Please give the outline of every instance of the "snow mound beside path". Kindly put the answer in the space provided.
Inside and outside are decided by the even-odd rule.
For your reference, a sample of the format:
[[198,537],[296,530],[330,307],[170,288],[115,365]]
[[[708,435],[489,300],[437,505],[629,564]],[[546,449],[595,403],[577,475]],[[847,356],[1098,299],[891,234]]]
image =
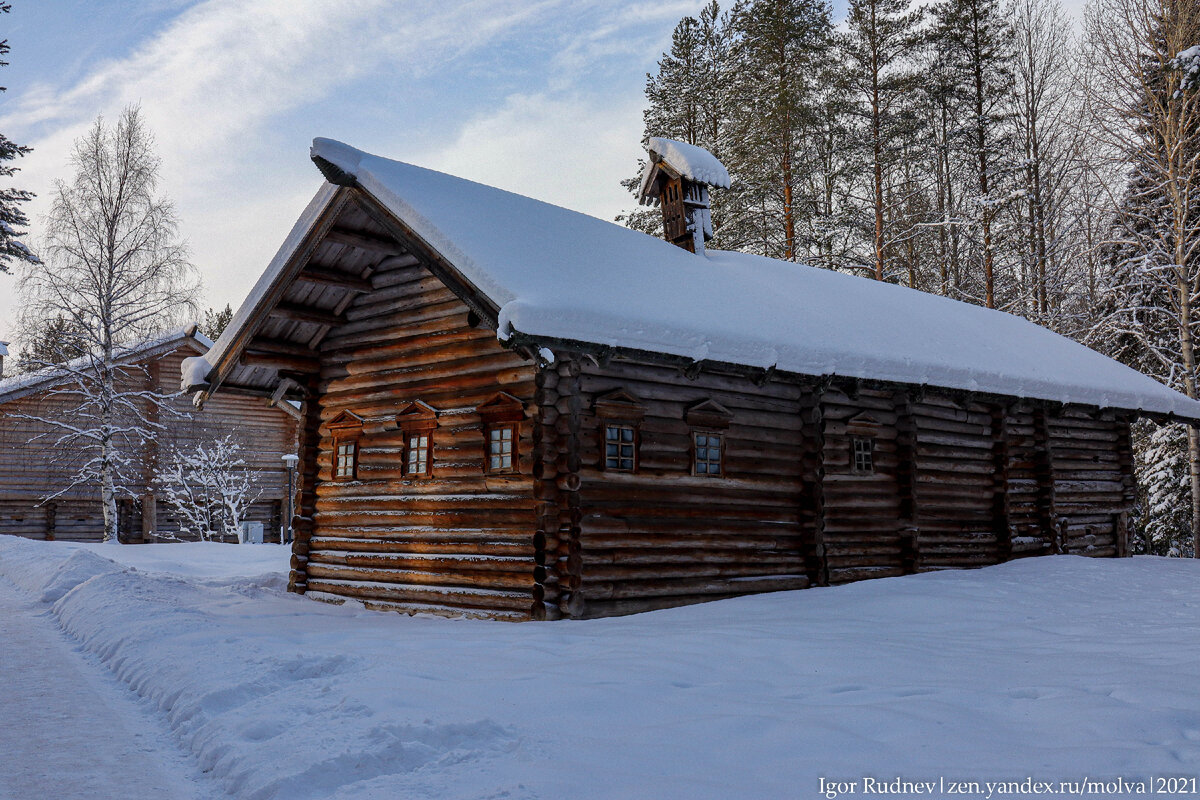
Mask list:
[[61,545],[0,536],[0,569],[13,583],[38,597],[42,602],[52,603],[60,599],[75,587],[94,577],[124,570],[123,566],[88,550],[71,546],[65,550]]
[[[231,796],[256,800],[316,800],[347,791],[346,798],[394,797],[396,781],[410,775],[459,771],[518,746],[514,733],[489,718],[403,719],[387,706],[393,691],[373,661],[345,653],[320,652],[305,642],[304,620],[341,627],[350,615],[345,610],[286,594],[283,573],[234,575],[227,562],[230,551],[213,547],[193,548],[199,561],[181,568],[186,576],[128,568],[85,546],[0,537],[0,574],[48,605],[62,630],[100,660],[123,684],[161,710],[174,734]],[[115,556],[164,568],[179,545],[126,546]],[[205,575],[203,555],[216,553],[210,574]],[[382,781],[388,788],[376,794],[363,787]],[[251,558],[246,570],[253,572],[261,565]],[[382,616],[364,611],[368,619]]]

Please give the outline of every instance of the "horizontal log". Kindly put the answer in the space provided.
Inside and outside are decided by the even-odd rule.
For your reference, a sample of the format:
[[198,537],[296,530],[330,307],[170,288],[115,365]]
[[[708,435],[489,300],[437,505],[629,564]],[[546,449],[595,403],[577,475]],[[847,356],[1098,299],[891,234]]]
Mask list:
[[269,312],[269,316],[297,322],[313,323],[318,325],[337,326],[344,321],[342,317],[331,310],[312,308],[289,303],[279,303]]
[[298,274],[296,279],[300,282],[317,285],[334,287],[358,294],[370,292],[372,288],[371,282],[358,276],[334,270],[321,268],[309,265]]
[[325,234],[324,241],[351,247],[377,255],[388,256],[401,255],[406,251],[393,239],[376,236],[357,231],[348,230],[334,227]]
[[466,589],[360,583],[350,583],[322,578],[318,579],[310,577],[307,581],[307,591],[312,592],[322,592],[332,595],[366,600],[390,602],[421,602],[450,609],[473,608],[477,609],[518,611],[527,614],[532,602],[532,593],[522,592],[471,590]]
[[534,580],[533,568],[523,573],[447,571],[441,572],[414,570],[391,570],[379,568],[349,567],[316,562],[310,559],[306,566],[307,580],[311,585],[317,578],[358,585],[368,584],[379,586],[435,586],[451,589],[479,589],[501,592],[519,591],[524,592],[532,591]]
[[780,575],[749,579],[745,578],[719,579],[639,581],[590,584],[582,591],[588,601],[597,600],[644,598],[678,595],[725,594],[742,594],[754,592],[791,590],[807,588],[810,580],[804,575]]

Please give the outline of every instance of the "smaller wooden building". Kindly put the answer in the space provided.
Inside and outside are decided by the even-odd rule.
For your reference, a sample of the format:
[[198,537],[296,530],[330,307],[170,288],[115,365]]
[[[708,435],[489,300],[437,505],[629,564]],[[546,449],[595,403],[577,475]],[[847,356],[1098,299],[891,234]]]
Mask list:
[[[61,433],[52,426],[25,417],[64,418],[78,401],[64,392],[63,375],[52,370],[0,379],[0,533],[39,539],[99,541],[104,533],[98,487],[78,487],[50,501],[44,498],[70,486],[80,454],[53,445]],[[265,399],[230,395],[217,399],[198,414],[184,396],[173,401],[177,414],[157,412],[147,400],[145,414],[166,427],[161,435],[143,444],[134,459],[138,471],[131,482],[138,495],[119,499],[120,539],[124,542],[147,542],[179,536],[178,521],[168,508],[157,502],[153,479],[161,454],[176,448],[185,450],[233,433],[250,468],[259,474],[256,487],[263,493],[247,514],[250,521],[262,522],[267,535],[278,540],[287,483],[281,455],[295,452],[297,429],[295,408],[270,407]],[[168,395],[176,393],[176,377],[183,359],[205,354],[213,343],[192,328],[177,330],[126,349],[120,359],[130,366],[130,379],[145,383],[144,388]]]
[[884,283],[741,253],[704,250],[707,188],[722,183],[705,151],[657,141],[642,188],[663,203],[670,243],[542,202],[318,139],[311,154],[326,181],[210,354],[183,362],[183,384],[201,404],[244,393],[301,401],[302,475],[290,587],[323,599],[357,598],[374,608],[526,619],[613,615],[742,594],[986,564],[1047,552],[1119,557],[1126,552],[1126,524],[1135,494],[1129,422],[1140,414],[1200,422],[1200,405],[1127,367],[1020,318]]

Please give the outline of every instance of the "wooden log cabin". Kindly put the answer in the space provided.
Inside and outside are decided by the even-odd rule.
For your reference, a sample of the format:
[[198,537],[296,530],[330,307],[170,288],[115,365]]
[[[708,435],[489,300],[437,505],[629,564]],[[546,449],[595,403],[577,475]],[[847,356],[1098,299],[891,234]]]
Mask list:
[[[526,620],[614,615],[744,594],[988,564],[1044,553],[1125,556],[1127,520],[1135,495],[1129,422],[1139,415],[1200,421],[1200,405],[1139,373],[1020,318],[879,282],[740,253],[707,250],[703,202],[680,203],[671,243],[546,203],[317,139],[311,156],[326,180],[211,353],[183,364],[183,383],[200,405],[225,395],[270,393],[302,402],[302,472],[290,588],[326,600],[359,599],[369,607]],[[657,139],[642,189],[650,201],[707,199],[688,182],[727,183],[717,160],[699,149]]]
[[[288,480],[281,456],[295,451],[298,426],[294,407],[269,407],[263,398],[228,395],[214,399],[198,414],[183,395],[171,402],[176,414],[154,409],[147,400],[145,416],[164,426],[160,434],[131,453],[134,475],[126,474],[126,484],[136,494],[118,499],[119,539],[127,543],[167,541],[180,537],[179,524],[173,510],[160,502],[153,477],[162,457],[176,448],[186,451],[232,433],[249,468],[256,472],[255,488],[263,493],[248,511],[247,520],[263,523],[265,536],[278,541]],[[81,454],[55,444],[62,430],[27,417],[66,418],[79,401],[63,383],[63,373],[49,370],[0,380],[0,533],[50,540],[100,541],[104,527],[98,487],[76,487],[58,497],[49,497],[71,486]],[[126,367],[126,380],[164,394],[175,394],[181,361],[206,353],[212,342],[191,328],[176,330],[126,349],[119,358]]]

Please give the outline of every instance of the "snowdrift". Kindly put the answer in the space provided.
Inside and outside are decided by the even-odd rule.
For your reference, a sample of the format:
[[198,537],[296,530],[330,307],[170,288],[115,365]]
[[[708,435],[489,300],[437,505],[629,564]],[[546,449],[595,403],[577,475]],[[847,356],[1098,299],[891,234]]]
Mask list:
[[1200,563],[1156,559],[1102,560],[1068,557],[1029,559],[983,570],[886,579],[836,588],[756,596],[617,619],[518,624],[389,615],[327,605],[284,593],[253,561],[240,571],[229,560],[237,548],[216,544],[175,570],[166,555],[179,545],[114,548],[118,557],[148,559],[134,569],[77,546],[5,538],[0,544],[0,576],[45,603],[63,631],[164,714],[176,738],[232,796],[260,799],[440,797],[445,798],[788,798],[817,796],[819,778],[862,779],[1064,780],[1193,775],[1200,756],[1200,603]]

